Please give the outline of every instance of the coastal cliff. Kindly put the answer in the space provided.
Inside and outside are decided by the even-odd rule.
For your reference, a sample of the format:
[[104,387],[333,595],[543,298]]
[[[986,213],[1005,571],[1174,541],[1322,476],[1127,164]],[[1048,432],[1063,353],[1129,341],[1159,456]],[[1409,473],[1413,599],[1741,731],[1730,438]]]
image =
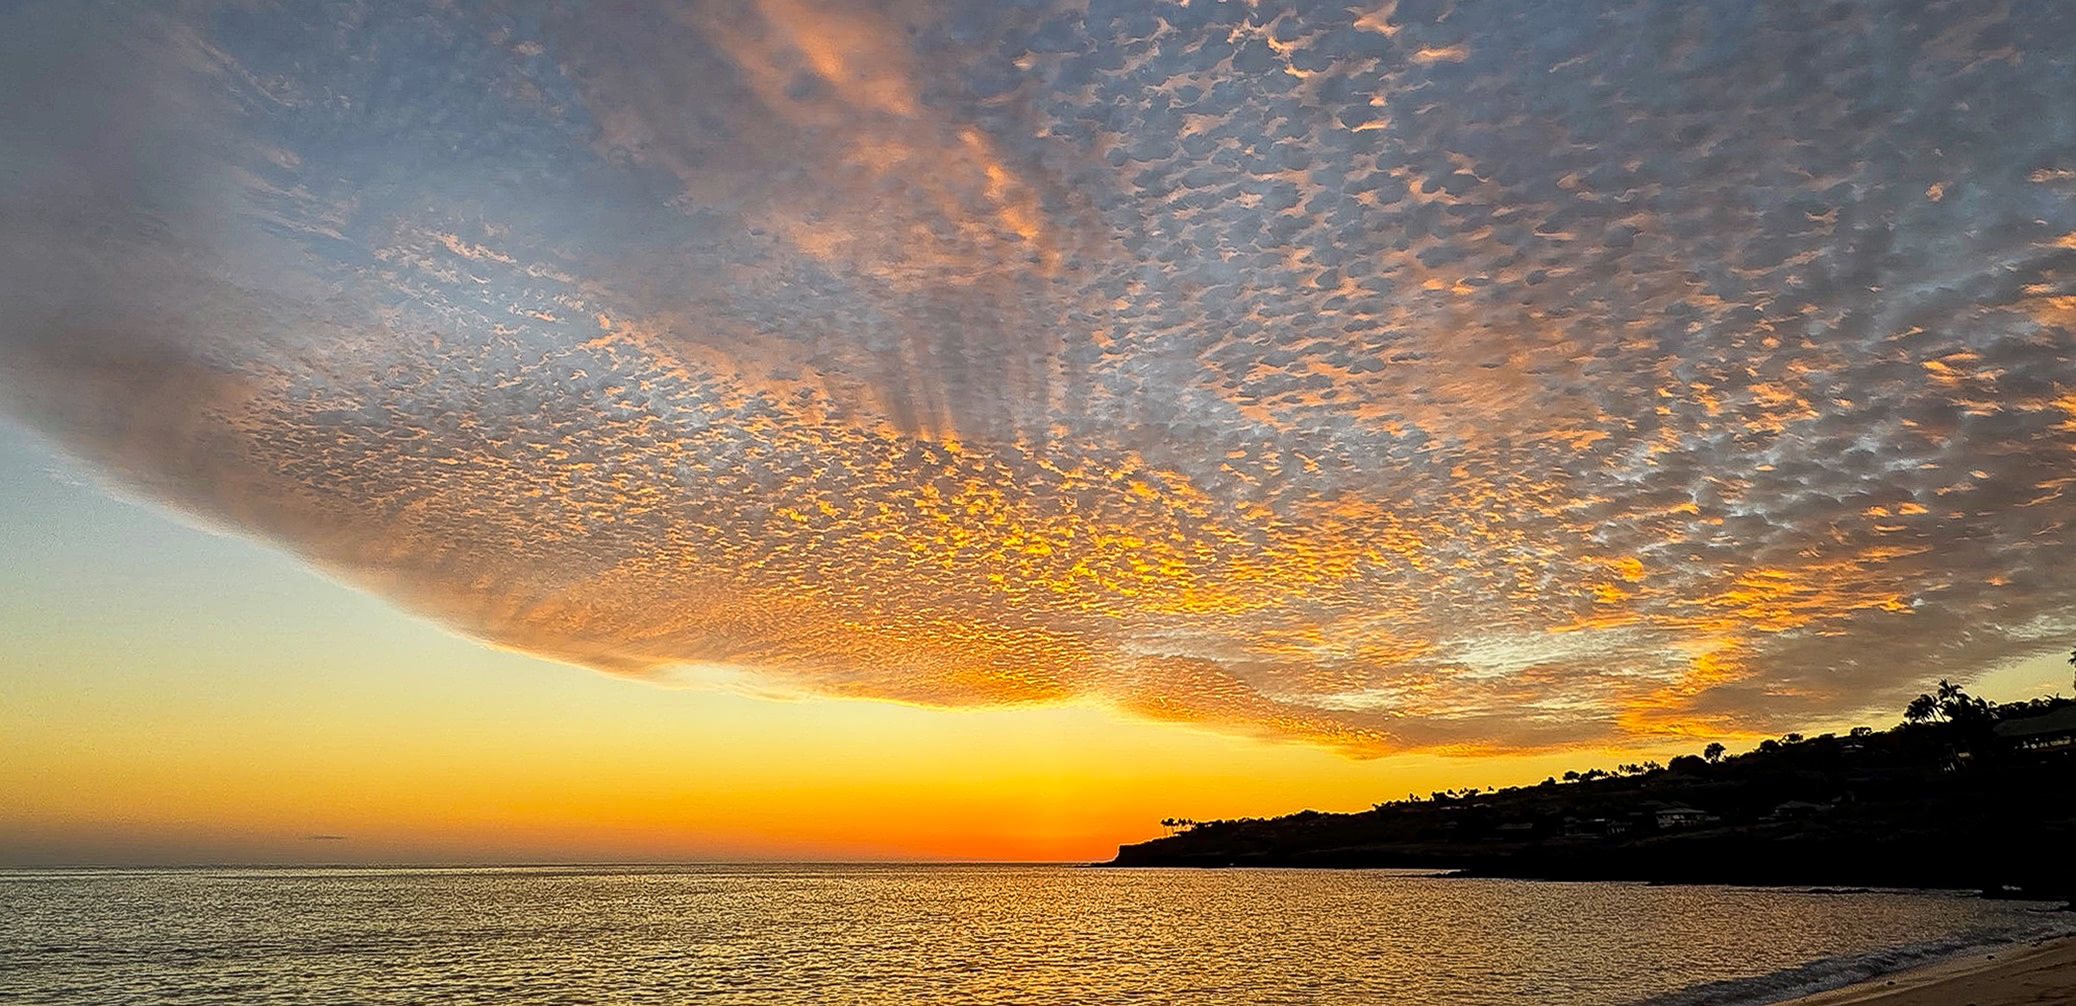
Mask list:
[[1957,721],[1920,722],[1885,731],[1769,741],[1741,756],[1680,757],[1667,766],[1633,765],[1503,790],[1453,792],[1380,804],[1366,812],[1342,814],[1308,811],[1278,818],[1170,823],[1176,834],[1122,847],[1109,866],[1441,868],[1472,875],[1528,879],[1976,888],[1999,894],[2067,898],[2076,892],[2076,705],[2052,701],[1998,709],[1980,706]]

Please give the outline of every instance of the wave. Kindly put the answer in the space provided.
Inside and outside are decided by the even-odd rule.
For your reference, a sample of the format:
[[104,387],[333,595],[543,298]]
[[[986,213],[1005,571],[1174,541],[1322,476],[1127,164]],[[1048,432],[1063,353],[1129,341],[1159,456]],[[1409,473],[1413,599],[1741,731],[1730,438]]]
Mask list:
[[1870,952],[1827,958],[1761,976],[1713,982],[1634,1002],[1629,1006],[1758,1006],[1783,1002],[1836,989],[1888,975],[1949,961],[1976,951],[2005,946],[2018,946],[2076,934],[2076,918],[2054,917],[2043,911],[2037,924],[2002,929],[1965,931],[1946,939],[1900,945]]

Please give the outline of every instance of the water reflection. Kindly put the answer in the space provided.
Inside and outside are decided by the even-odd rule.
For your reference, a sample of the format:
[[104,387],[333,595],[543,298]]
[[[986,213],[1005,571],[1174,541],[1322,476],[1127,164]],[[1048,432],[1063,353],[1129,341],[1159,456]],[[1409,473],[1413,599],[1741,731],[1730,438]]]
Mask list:
[[713,1003],[740,1006],[812,1003],[1380,1003],[1416,1006],[1507,1006],[1737,1000],[1831,973],[1830,964],[1788,978],[1682,995],[1679,990],[1852,957],[2039,933],[2061,923],[2026,906],[1939,895],[1855,894],[1443,879],[1384,871],[1111,871],[1057,867],[719,866],[660,869],[103,871],[0,873],[0,1000],[30,1003]]

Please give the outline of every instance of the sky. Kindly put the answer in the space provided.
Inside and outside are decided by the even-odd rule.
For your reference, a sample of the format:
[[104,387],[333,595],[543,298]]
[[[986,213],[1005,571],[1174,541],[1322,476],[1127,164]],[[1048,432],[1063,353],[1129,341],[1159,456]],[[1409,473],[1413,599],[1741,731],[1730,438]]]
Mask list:
[[2057,3],[1232,2],[123,3],[27,1],[0,11],[0,532],[0,696],[0,862],[355,861],[611,858],[1098,858],[1166,818],[1359,809],[1381,799],[1893,718],[1905,700],[1945,676],[2005,699],[2064,689],[2076,625],[2069,530],[2076,416],[2076,10]]

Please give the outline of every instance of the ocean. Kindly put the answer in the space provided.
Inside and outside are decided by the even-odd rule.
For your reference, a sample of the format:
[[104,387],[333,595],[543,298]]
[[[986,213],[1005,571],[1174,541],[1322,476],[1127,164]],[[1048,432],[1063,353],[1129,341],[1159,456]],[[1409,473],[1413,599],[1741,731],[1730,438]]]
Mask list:
[[1450,879],[1400,871],[1114,870],[1059,866],[707,865],[615,868],[38,870],[0,872],[0,1001],[15,1004],[674,1004],[782,1006],[805,1004],[1402,1004],[1406,1006],[1663,1006],[1768,1002],[1968,948],[2068,932],[2076,922],[2041,905],[1926,892],[1849,892]]

